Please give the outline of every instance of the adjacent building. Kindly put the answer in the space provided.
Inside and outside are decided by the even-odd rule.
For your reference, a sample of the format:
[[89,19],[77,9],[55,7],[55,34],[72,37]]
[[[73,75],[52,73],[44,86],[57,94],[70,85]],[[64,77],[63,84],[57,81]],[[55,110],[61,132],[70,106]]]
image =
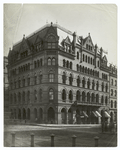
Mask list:
[[9,92],[9,109],[11,113],[11,118],[18,119],[26,119],[30,121],[42,123],[71,124],[76,123],[80,124],[81,123],[100,123],[104,120],[110,120],[111,116],[109,115],[112,110],[110,104],[110,100],[117,101],[109,95],[111,88],[111,78],[115,76],[111,73],[110,75],[111,68],[107,66],[107,57],[103,54],[104,52],[102,48],[98,48],[98,46],[93,44],[92,39],[90,33],[84,38],[56,24],[50,23],[52,24],[47,24],[35,32],[28,36],[23,35],[23,39],[19,43],[14,44],[13,48],[9,50],[8,60],[9,62],[8,68],[9,70],[9,81],[10,85]]

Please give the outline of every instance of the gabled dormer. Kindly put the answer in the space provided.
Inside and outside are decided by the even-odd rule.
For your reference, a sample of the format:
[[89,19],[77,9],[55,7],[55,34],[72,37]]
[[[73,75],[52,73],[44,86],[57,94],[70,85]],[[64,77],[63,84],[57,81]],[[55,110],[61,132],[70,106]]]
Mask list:
[[87,36],[84,40],[83,38],[83,47],[90,51],[94,52],[94,47],[91,36],[90,37],[90,32],[88,36],[88,38]]
[[30,53],[30,47],[28,41],[25,37],[25,35],[23,35],[23,37],[22,41],[20,45],[19,54],[19,58],[23,58],[28,56]]
[[43,42],[43,41],[38,34],[35,40],[34,45],[31,46],[32,50],[32,51],[37,52],[41,50],[42,50]]

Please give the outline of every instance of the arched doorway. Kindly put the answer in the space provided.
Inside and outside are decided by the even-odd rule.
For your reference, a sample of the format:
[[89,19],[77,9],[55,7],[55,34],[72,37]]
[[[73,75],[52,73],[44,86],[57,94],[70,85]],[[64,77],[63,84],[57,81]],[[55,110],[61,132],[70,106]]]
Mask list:
[[73,122],[73,113],[71,109],[71,107],[68,111],[68,124],[72,124]]
[[55,112],[53,108],[51,106],[48,110],[48,123],[52,123],[51,124],[55,123]]
[[28,107],[27,112],[27,119],[30,120],[30,109]]
[[39,120],[41,124],[43,121],[43,111],[41,107],[39,110]]
[[18,109],[18,119],[21,119],[21,111],[22,110]]
[[62,124],[66,124],[67,122],[66,118],[67,118],[66,114],[67,116],[66,111],[66,109],[64,108],[62,108],[61,112]]
[[26,119],[26,111],[24,107],[23,110],[23,119]]

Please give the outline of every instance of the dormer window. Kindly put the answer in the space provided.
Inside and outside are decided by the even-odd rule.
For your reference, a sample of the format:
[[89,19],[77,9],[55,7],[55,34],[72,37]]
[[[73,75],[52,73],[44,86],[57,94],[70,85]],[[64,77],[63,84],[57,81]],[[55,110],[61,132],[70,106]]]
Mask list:
[[54,36],[49,36],[48,39],[48,49],[52,49],[51,48],[53,49],[56,48],[56,44],[55,41],[56,41]]

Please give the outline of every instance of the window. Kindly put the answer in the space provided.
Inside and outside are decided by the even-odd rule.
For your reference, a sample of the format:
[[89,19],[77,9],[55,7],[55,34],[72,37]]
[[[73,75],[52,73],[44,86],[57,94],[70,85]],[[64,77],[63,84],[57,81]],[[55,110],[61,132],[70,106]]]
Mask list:
[[104,84],[103,81],[101,87],[102,85],[102,93],[104,90]]
[[36,61],[34,61],[34,68],[36,68],[37,64],[36,66]]
[[113,79],[111,79],[111,85],[113,85]]
[[82,92],[82,100],[84,103],[85,99],[85,92]]
[[92,63],[92,57],[91,59],[91,65]]
[[11,93],[10,100],[11,105],[13,102],[13,95]]
[[81,65],[80,64],[80,73],[82,69]]
[[80,77],[78,75],[77,81],[77,85],[79,88],[80,84]]
[[54,82],[54,75],[51,71],[49,74],[49,82]]
[[20,89],[21,84],[21,80],[19,78],[18,85]]
[[37,65],[39,68],[39,60],[37,60]]
[[63,59],[63,67],[65,67],[65,59]]
[[105,89],[107,93],[108,90],[108,84],[106,82],[106,86]]
[[72,74],[70,74],[69,80],[69,84],[72,85],[73,79]]
[[111,99],[111,108],[113,108],[113,101]]
[[83,77],[82,83],[82,87],[85,88],[85,78]]
[[23,88],[25,85],[25,79],[23,79]]
[[79,101],[80,99],[80,91],[77,91],[76,94],[76,100]]
[[63,72],[62,79],[63,83],[66,84],[66,76],[65,72]]
[[92,100],[90,101],[94,102],[94,97],[95,99],[94,94],[95,93],[92,93]]
[[114,104],[114,108],[117,108],[117,102],[115,100]]
[[35,89],[34,92],[35,101],[37,101],[37,91]]
[[53,89],[50,89],[49,92],[49,99],[52,100],[54,99],[54,94]]
[[93,65],[95,65],[95,60],[93,58]]
[[99,66],[99,60],[98,62],[98,68]]
[[51,65],[51,58],[48,58],[48,65]]
[[79,59],[79,52],[77,52],[77,59]]
[[14,83],[14,87],[16,88],[16,80]]
[[15,105],[17,100],[16,99],[16,94],[14,94],[14,103]]
[[27,81],[29,87],[30,84],[30,79],[29,75]]
[[88,91],[87,96],[87,102],[90,102],[90,93]]
[[87,61],[87,54],[86,56],[86,63]]
[[72,103],[73,97],[73,95],[71,89],[69,92],[69,99]]
[[48,49],[53,49],[51,48],[55,49],[56,47],[56,43],[48,43]]
[[79,65],[78,64],[76,65],[77,71],[79,71]]
[[96,103],[99,103],[99,96],[100,95],[96,94]]
[[108,101],[107,95],[105,98],[105,105],[107,105]]
[[84,53],[83,55],[83,62],[84,60]]
[[72,62],[70,62],[70,69],[72,69]]
[[97,92],[99,87],[99,82],[97,80],[96,87]]
[[88,57],[88,63],[90,63],[90,57]]
[[82,68],[82,72],[84,73],[84,65]]
[[104,102],[104,97],[102,95],[101,100],[101,104],[105,103]]
[[111,96],[113,96],[113,89],[111,89]]
[[117,80],[115,80],[115,86],[117,86]]
[[52,65],[55,65],[55,58],[52,58]]
[[18,102],[20,105],[21,101],[21,93],[19,91],[18,98]]
[[40,66],[43,66],[43,59],[40,59]]
[[62,94],[62,100],[65,101],[66,99],[66,93],[65,89],[63,89]]
[[87,85],[88,90],[90,87],[90,80],[88,78]]
[[42,83],[42,76],[43,78],[42,74],[40,74],[39,79],[39,83]]
[[69,61],[67,61],[67,68],[69,68]]

